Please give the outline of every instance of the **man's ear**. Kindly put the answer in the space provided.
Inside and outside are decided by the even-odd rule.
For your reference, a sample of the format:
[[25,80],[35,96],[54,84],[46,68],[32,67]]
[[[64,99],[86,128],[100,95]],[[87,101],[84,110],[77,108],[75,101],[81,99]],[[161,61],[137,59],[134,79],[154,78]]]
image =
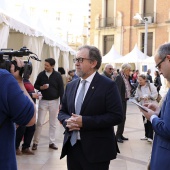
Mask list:
[[97,61],[95,60],[90,62],[92,63],[91,67],[94,68],[95,68],[97,64]]
[[170,55],[167,55],[168,60],[170,61]]

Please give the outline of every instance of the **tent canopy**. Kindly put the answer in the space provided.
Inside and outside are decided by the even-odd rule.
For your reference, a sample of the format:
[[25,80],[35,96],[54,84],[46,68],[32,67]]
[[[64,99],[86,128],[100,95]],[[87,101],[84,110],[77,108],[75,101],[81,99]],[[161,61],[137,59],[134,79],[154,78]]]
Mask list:
[[61,51],[65,51],[69,52],[73,55],[75,55],[75,51],[65,43],[63,42],[59,36],[53,34],[52,35],[50,31],[47,32],[40,23],[40,22],[36,24],[32,24],[30,19],[26,12],[28,10],[24,9],[26,8],[22,9],[22,15],[11,15],[8,11],[1,8],[0,9],[0,20],[1,24],[3,22],[9,26],[9,28],[29,36],[38,37],[43,37],[46,44],[50,46],[54,46],[58,47]]
[[112,47],[108,53],[104,56],[102,58],[102,63],[114,63],[115,60],[119,58],[121,58],[123,57],[119,54],[118,53],[115,49],[113,44]]
[[139,50],[140,49],[136,46],[138,45],[136,44],[132,51],[123,57],[118,59],[113,62],[118,63],[137,63],[141,62],[150,56],[145,56],[145,54]]
[[142,61],[142,63],[148,63],[155,64],[154,56],[150,56],[152,57],[149,57]]

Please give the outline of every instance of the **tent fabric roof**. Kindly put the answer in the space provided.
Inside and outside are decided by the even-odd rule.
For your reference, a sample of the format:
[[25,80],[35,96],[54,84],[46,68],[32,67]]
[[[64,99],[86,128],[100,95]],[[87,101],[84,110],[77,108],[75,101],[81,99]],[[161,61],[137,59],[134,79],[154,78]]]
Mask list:
[[139,50],[138,46],[136,45],[138,44],[136,44],[132,51],[123,57],[119,59],[115,60],[115,63],[134,63],[141,62],[150,56],[145,56],[145,54]]
[[113,44],[112,47],[108,53],[104,56],[102,58],[102,63],[113,63],[115,60],[116,59],[123,57],[119,54],[118,53],[115,49]]
[[144,63],[155,63],[154,56],[150,56],[152,57],[149,57],[142,61]]
[[8,25],[9,25],[10,28],[29,36],[34,36],[36,37],[43,36],[46,44],[48,44],[50,46],[55,46],[59,47],[61,51],[68,51],[73,55],[75,55],[76,52],[70,47],[65,43],[62,41],[60,37],[55,35],[55,36],[50,35],[50,36],[48,35],[37,27],[36,28],[32,26],[31,25],[29,22],[29,18],[25,18],[24,21],[22,18],[14,16],[10,16],[10,14],[7,14],[4,10],[0,8],[0,23],[4,23]]

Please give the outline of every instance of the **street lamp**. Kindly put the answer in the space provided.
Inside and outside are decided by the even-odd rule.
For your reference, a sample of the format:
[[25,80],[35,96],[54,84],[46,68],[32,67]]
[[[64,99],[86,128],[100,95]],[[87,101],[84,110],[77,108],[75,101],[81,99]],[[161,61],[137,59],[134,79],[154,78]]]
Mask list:
[[148,21],[147,17],[146,17],[142,19],[141,15],[138,13],[136,13],[136,14],[133,18],[140,21],[144,22],[145,26],[145,31],[144,44],[144,52],[146,58],[147,55],[147,45],[148,31]]

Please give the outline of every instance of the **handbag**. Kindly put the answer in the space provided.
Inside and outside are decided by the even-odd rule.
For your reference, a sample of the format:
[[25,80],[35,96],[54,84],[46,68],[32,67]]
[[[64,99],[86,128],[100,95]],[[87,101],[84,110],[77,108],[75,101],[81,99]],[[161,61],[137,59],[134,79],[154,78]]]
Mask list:
[[156,100],[158,103],[159,103],[162,98],[162,97],[158,92],[158,96]]

